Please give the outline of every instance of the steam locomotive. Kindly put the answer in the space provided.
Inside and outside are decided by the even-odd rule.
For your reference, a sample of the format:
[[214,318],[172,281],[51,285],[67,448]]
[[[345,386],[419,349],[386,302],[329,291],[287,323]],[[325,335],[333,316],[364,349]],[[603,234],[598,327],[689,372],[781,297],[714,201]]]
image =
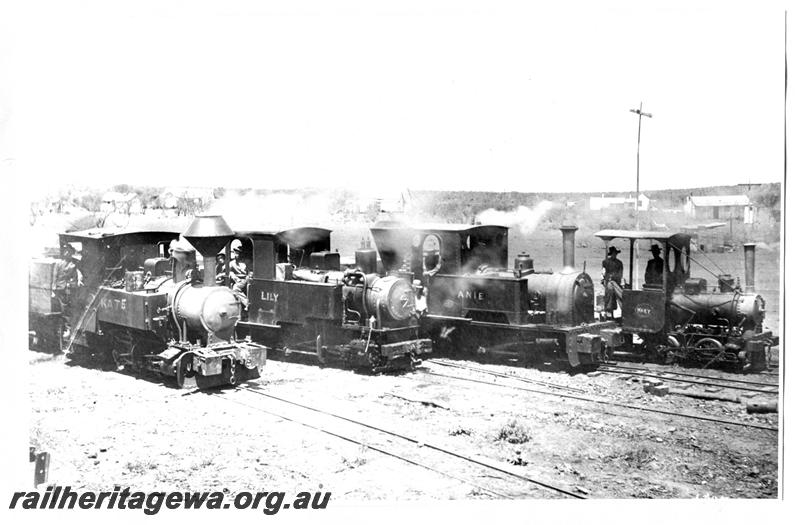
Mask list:
[[[241,299],[225,286],[215,286],[213,269],[216,253],[233,238],[233,233],[222,217],[196,217],[178,241],[179,231],[171,226],[159,225],[127,230],[100,229],[60,234],[61,253],[77,251],[81,258],[75,263],[83,278],[81,285],[69,288],[67,301],[55,299],[64,290],[56,290],[60,263],[51,257],[33,261],[30,276],[30,329],[34,346],[53,351],[63,350],[72,360],[98,362],[112,360],[117,368],[171,378],[181,387],[191,377],[199,388],[236,384],[259,376],[266,360],[266,347],[249,341],[236,339],[233,333],[243,305]],[[205,273],[201,281],[194,250],[203,255]]]
[[[622,289],[621,310],[617,332],[623,339],[623,343],[616,348],[619,353],[626,351],[655,360],[727,368],[742,372],[760,371],[766,368],[768,351],[776,341],[771,332],[763,329],[765,302],[762,296],[755,292],[755,244],[744,243],[745,273],[745,285],[743,290],[730,275],[718,275],[716,285],[709,286],[707,279],[691,277],[691,236],[685,233],[617,230],[602,230],[594,235],[603,240],[607,251],[611,241],[618,238],[629,245],[628,278]],[[636,243],[645,241],[658,248],[659,253],[664,253],[663,269],[659,281],[636,285],[634,256]]]
[[594,320],[594,286],[591,276],[574,268],[574,238],[576,226],[562,227],[564,267],[560,272],[536,272],[530,255],[522,253],[515,258],[513,267],[508,267],[508,227],[493,225],[425,224],[413,226],[393,223],[378,223],[371,230],[385,269],[389,273],[420,281],[423,285],[428,314],[422,317],[423,328],[432,338],[436,351],[451,354],[461,353],[509,360],[521,364],[546,362],[578,368],[595,366],[604,360],[608,347],[621,343],[615,322]]
[[309,356],[323,364],[332,364],[375,372],[410,369],[418,362],[420,356],[432,351],[431,339],[422,335],[417,314],[417,294],[410,279],[399,276],[378,275],[377,252],[365,246],[355,252],[355,263],[343,269],[339,253],[330,251],[330,229],[305,227],[278,231],[242,231],[235,234],[242,244],[242,256],[252,268],[252,277],[247,288],[248,320],[237,323],[237,333],[267,346],[273,356]]

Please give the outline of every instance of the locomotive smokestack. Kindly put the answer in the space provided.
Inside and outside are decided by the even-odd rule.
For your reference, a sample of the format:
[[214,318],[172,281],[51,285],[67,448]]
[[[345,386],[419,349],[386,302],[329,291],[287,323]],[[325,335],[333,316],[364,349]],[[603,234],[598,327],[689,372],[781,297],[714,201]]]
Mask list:
[[215,286],[215,262],[216,254],[234,238],[234,233],[221,216],[201,216],[195,218],[183,235],[203,257],[204,271],[204,286]]
[[745,292],[754,292],[755,288],[754,284],[755,278],[755,243],[743,243],[744,250],[745,264]]
[[575,226],[569,225],[565,225],[560,228],[562,235],[563,263],[565,268],[574,268],[575,264],[575,232],[579,229]]

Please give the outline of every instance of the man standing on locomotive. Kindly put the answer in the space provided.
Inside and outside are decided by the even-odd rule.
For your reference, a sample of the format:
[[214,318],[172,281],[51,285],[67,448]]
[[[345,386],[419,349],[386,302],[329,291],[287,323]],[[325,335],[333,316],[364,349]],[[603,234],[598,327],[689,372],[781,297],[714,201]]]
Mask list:
[[645,285],[656,285],[660,286],[662,284],[663,268],[664,260],[660,257],[661,249],[658,244],[653,244],[650,250],[654,257],[648,261],[645,273]]
[[613,313],[619,303],[621,306],[622,292],[621,282],[623,274],[623,263],[617,259],[617,254],[621,252],[615,246],[611,246],[608,250],[607,257],[602,261],[603,274],[602,283],[605,289],[604,298],[604,309],[607,316],[613,317]]
[[70,302],[71,289],[82,285],[82,276],[75,263],[80,259],[71,245],[67,244],[62,248],[61,257],[55,262],[55,271],[53,291],[53,297],[56,301],[61,313],[66,313]]

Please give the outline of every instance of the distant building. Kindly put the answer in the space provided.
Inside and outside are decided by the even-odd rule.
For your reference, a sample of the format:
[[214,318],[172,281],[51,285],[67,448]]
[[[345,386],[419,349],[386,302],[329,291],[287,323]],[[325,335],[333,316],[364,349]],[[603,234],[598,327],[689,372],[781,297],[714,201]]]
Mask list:
[[684,207],[685,214],[690,217],[698,219],[730,219],[741,220],[746,224],[753,224],[757,210],[746,195],[706,196],[697,196],[689,195],[686,200]]
[[214,200],[214,196],[213,189],[209,188],[195,187],[168,187],[163,190],[160,196],[158,205],[163,209],[169,210],[173,210],[180,214],[192,213],[204,209],[208,204]]
[[[599,197],[595,196],[590,197],[589,202],[589,209],[596,211],[608,208],[635,208],[635,200],[632,195],[625,197],[608,197],[603,194]],[[639,195],[639,209],[645,211],[649,209],[650,204],[650,200],[645,194],[641,193]]]
[[109,191],[102,195],[100,209],[102,213],[139,214],[143,213],[143,206],[141,200],[135,193],[122,193],[113,191]]

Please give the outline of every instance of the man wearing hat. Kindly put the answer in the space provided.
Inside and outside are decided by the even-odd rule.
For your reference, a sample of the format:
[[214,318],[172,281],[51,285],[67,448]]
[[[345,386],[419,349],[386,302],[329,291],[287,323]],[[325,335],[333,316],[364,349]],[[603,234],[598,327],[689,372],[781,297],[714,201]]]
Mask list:
[[61,256],[55,264],[55,270],[53,292],[53,297],[56,301],[56,305],[60,311],[66,313],[70,300],[71,289],[82,285],[82,276],[77,266],[80,256],[71,244],[65,244],[61,251]]
[[234,239],[231,244],[230,276],[233,290],[241,293],[245,293],[247,285],[249,281],[248,276],[248,269],[247,265],[242,258],[242,244],[240,240]]
[[215,281],[217,285],[224,285],[226,275],[225,268],[227,261],[226,254],[223,252],[217,254],[216,258],[215,267]]
[[653,258],[648,261],[645,273],[645,285],[662,285],[663,268],[664,260],[660,257],[661,249],[658,244],[653,244],[650,249],[653,256]]
[[611,246],[608,250],[607,257],[602,261],[603,275],[602,282],[605,288],[604,301],[604,308],[606,313],[613,315],[614,310],[616,310],[618,303],[621,303],[622,295],[622,289],[621,284],[623,272],[623,262],[616,258],[620,251],[615,246]]

